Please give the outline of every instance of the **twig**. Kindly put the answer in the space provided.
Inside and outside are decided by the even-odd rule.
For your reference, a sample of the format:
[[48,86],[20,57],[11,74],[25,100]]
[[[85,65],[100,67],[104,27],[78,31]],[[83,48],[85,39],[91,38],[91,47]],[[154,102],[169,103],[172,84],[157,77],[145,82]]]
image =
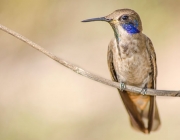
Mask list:
[[[117,82],[112,81],[101,77],[86,71],[79,67],[60,58],[59,58],[53,54],[49,52],[40,46],[23,36],[13,31],[2,25],[0,25],[0,29],[5,32],[11,35],[28,44],[32,47],[43,53],[52,59],[56,61],[66,67],[81,75],[91,79],[98,82],[120,89],[120,84]],[[145,95],[160,96],[167,96],[180,97],[180,91],[173,91],[161,90],[147,89],[147,94]],[[135,93],[140,94],[142,89],[137,87],[126,85],[126,86],[125,90],[128,91],[134,92]]]

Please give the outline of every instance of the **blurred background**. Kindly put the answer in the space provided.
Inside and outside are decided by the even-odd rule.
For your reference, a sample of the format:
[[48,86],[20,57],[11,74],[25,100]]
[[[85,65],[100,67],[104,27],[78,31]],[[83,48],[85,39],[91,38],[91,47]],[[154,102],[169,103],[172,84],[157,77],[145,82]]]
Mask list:
[[[116,140],[130,140],[135,139],[142,140],[167,140],[171,139],[176,140],[180,138],[180,112],[178,108],[180,105],[180,98],[164,97],[157,97],[157,101],[161,118],[162,124],[161,128],[156,132],[147,135],[137,132],[130,127],[129,118],[116,89],[93,81],[76,74],[24,43],[4,32],[0,31],[0,140],[67,140],[107,140],[111,139]],[[23,35],[60,57],[102,77],[110,79],[110,75],[108,70],[106,57],[108,44],[110,40],[114,35],[110,26],[106,23],[101,22],[87,23],[79,22],[84,19],[103,16],[107,15],[117,9],[126,8],[131,8],[138,12],[143,22],[143,32],[150,37],[155,47],[157,56],[158,72],[158,89],[180,90],[180,67],[179,63],[180,59],[180,49],[179,44],[180,36],[179,32],[180,28],[180,19],[179,15],[180,11],[180,1],[160,0],[143,1],[139,0],[91,0],[87,1],[79,0],[74,1],[60,0],[33,0],[29,1],[21,0],[0,0],[0,24],[4,25],[13,30]]]

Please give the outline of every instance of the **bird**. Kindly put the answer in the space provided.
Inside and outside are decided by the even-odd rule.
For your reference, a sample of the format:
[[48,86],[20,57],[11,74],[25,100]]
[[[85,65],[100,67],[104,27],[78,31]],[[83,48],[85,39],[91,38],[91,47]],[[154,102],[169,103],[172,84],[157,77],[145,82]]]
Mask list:
[[[114,34],[114,38],[110,42],[108,46],[107,59],[108,66],[111,74],[112,80],[120,83],[120,88],[118,91],[126,109],[129,116],[131,126],[136,130],[143,133],[148,134],[152,131],[158,130],[161,124],[160,118],[157,106],[156,100],[156,96],[150,96],[146,95],[147,88],[156,89],[157,73],[156,54],[152,42],[149,37],[142,33],[143,28],[142,27],[142,23],[140,17],[137,12],[133,10],[125,8],[127,9],[120,9],[116,10],[112,13],[106,16],[96,18],[92,18],[81,21],[83,22],[104,21],[109,23],[113,30]],[[141,94],[136,94],[132,92],[126,91],[124,90],[126,85],[136,86],[142,89]]]

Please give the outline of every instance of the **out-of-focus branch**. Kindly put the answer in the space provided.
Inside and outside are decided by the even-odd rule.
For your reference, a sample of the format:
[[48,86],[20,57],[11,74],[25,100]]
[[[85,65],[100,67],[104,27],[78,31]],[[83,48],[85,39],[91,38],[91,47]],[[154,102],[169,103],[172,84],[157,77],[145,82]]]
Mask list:
[[[117,82],[112,81],[101,77],[99,76],[86,71],[79,67],[78,67],[75,65],[60,58],[59,58],[53,54],[43,48],[25,37],[19,34],[14,31],[13,31],[2,25],[0,25],[0,29],[5,32],[13,36],[26,43],[32,47],[43,53],[47,56],[61,64],[66,67],[81,75],[93,80],[110,86],[113,87],[120,89],[120,84]],[[147,89],[147,91],[146,95],[159,96],[168,96],[179,97],[180,95],[180,91],[173,91],[161,90]],[[137,87],[126,85],[126,88],[124,90],[133,92],[139,94],[141,94],[142,89]]]

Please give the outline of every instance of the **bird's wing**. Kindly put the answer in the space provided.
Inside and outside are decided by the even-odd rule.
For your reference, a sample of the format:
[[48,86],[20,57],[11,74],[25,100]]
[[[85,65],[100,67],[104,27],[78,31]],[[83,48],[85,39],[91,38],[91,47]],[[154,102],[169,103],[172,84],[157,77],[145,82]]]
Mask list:
[[[122,91],[118,90],[121,96],[123,102],[130,117],[130,121],[133,127],[145,133],[147,133],[147,129],[145,128],[144,123],[140,114],[138,110],[135,105],[131,99],[129,95],[126,91]],[[109,45],[108,50],[107,56],[109,69],[111,74],[112,79],[117,82],[118,82],[117,74],[116,73],[113,62],[113,48],[115,44],[113,42],[113,40],[112,40]]]
[[152,72],[153,70],[153,78],[154,84],[152,88],[155,89],[156,89],[157,74],[157,69],[156,58],[156,54],[151,40],[147,37],[146,36],[146,41],[147,45],[145,46],[147,46],[147,50],[149,54],[151,62],[153,68]]
[[[149,129],[152,131],[154,131],[158,129],[160,125],[160,119],[157,107],[157,104],[155,98],[156,98],[155,96],[151,96],[150,103],[149,114],[153,113],[151,114],[153,115],[149,115]],[[148,51],[151,64],[152,70],[152,79],[153,83],[151,88],[156,89],[157,73],[156,55],[153,45],[150,39],[147,37],[146,41],[147,45],[146,44],[147,48],[147,52]]]

